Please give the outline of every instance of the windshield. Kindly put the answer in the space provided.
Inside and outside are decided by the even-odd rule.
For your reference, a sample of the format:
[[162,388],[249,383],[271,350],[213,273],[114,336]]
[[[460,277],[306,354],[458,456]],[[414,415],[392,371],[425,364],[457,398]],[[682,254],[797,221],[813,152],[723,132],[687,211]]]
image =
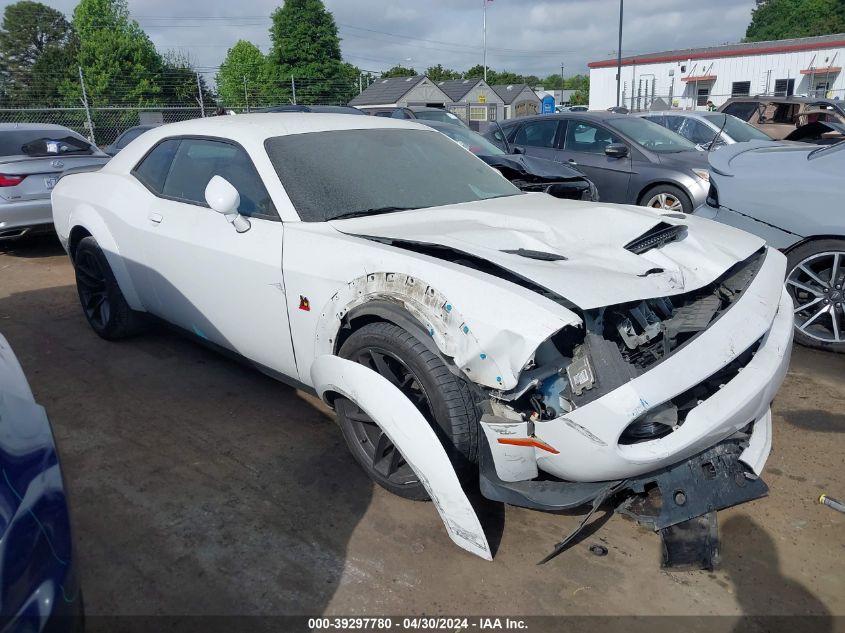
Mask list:
[[713,113],[709,114],[703,114],[702,117],[716,126],[721,129],[724,124],[724,132],[732,139],[737,142],[744,142],[754,140],[771,140],[771,138],[756,128],[733,116],[720,113]]
[[655,123],[639,117],[620,117],[607,120],[607,125],[621,132],[643,147],[657,153],[675,153],[697,149],[696,145],[679,135]]
[[505,153],[498,147],[477,133],[467,128],[450,125],[438,125],[435,129],[453,140],[466,149],[477,155],[504,155]]
[[14,130],[0,132],[0,156],[20,156],[43,157],[73,154],[93,154],[93,146],[81,137],[70,134],[70,130],[47,130]]
[[318,222],[346,216],[440,206],[517,195],[521,192],[494,170],[441,134],[434,131],[403,129],[362,129],[315,132],[268,138],[264,144],[272,164],[292,203],[303,221]]
[[423,111],[416,111],[415,114],[416,118],[425,120],[436,121],[456,125],[464,125],[458,116],[444,110],[443,111],[433,110],[425,110]]

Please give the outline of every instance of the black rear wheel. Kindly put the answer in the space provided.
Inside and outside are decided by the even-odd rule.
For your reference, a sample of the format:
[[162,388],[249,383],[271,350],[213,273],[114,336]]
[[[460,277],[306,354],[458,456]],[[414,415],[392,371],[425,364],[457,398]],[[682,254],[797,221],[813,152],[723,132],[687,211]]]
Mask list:
[[[477,447],[478,417],[469,386],[449,371],[442,359],[404,329],[389,323],[372,323],[351,334],[340,349],[340,356],[364,365],[387,379],[413,403],[434,430],[460,475],[468,474],[476,457]],[[427,492],[400,452],[376,423],[354,402],[341,397],[335,404],[340,426],[352,454],[372,479],[391,492],[409,499],[428,499]]]
[[74,264],[78,294],[86,318],[93,330],[104,339],[115,340],[134,334],[141,329],[143,322],[143,315],[132,310],[126,302],[105,256],[95,239],[89,236],[82,239],[77,246],[74,257]]

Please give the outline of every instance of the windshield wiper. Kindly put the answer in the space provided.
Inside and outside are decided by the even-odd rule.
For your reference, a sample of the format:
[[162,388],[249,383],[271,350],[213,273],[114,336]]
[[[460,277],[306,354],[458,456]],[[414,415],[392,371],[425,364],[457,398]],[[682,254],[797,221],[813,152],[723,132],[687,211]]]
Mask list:
[[417,209],[418,207],[385,206],[374,208],[347,212],[330,218],[331,220],[342,219],[382,214],[400,211],[413,210]]

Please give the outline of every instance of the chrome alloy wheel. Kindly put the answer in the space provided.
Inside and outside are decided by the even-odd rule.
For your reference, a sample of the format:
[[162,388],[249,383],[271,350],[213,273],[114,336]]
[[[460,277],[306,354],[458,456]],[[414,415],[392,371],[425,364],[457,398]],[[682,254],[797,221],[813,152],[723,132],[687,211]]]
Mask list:
[[786,286],[794,302],[794,323],[797,330],[816,340],[827,343],[840,343],[845,341],[845,252],[822,252],[811,255],[794,267],[787,277]]

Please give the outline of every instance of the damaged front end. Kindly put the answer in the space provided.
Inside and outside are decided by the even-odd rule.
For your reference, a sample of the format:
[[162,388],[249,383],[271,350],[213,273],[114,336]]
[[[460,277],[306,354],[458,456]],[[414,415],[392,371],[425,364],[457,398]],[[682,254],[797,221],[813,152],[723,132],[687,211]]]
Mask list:
[[[770,403],[786,371],[791,341],[791,304],[780,288],[783,264],[779,255],[764,249],[732,267],[711,284],[688,293],[583,311],[583,328],[566,327],[540,346],[511,391],[491,393],[480,439],[480,486],[485,497],[514,505],[545,510],[571,509],[613,498],[621,512],[662,534],[665,566],[713,568],[718,552],[715,511],[764,496],[768,487],[758,478],[771,446]],[[551,556],[561,553],[575,533],[557,545]]]

